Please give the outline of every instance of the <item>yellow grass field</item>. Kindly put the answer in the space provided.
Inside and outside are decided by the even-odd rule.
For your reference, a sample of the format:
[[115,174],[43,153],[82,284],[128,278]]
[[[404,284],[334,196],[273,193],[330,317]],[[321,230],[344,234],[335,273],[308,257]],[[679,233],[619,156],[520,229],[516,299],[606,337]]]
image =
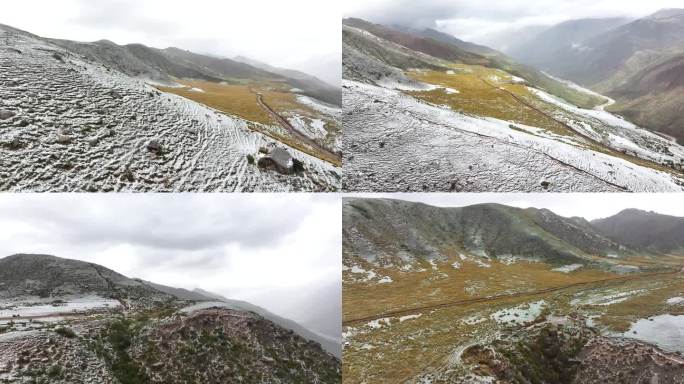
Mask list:
[[[257,104],[256,96],[250,89],[249,85],[244,85],[224,84],[198,80],[178,80],[179,83],[186,86],[185,88],[177,87],[157,87],[162,91],[179,95],[224,112],[235,115],[248,120],[265,124],[276,124],[272,117]],[[192,88],[197,88],[203,90],[204,92],[192,90]]]
[[[679,174],[669,167],[615,150],[596,142],[590,141],[560,122],[550,117],[556,108],[542,101],[528,90],[526,85],[514,82],[511,76],[504,71],[478,66],[459,64],[451,64],[451,71],[418,70],[406,71],[407,76],[415,80],[441,87],[451,88],[459,93],[449,93],[443,88],[427,91],[404,91],[409,95],[433,104],[448,106],[455,111],[467,114],[490,117],[544,129],[551,134],[577,138],[577,144],[586,148],[626,160],[638,165],[674,174]],[[517,129],[512,125],[511,129]]]
[[[345,346],[343,356],[343,382],[347,384],[376,383],[400,383],[413,380],[423,372],[444,369],[464,369],[459,365],[454,365],[453,360],[460,350],[473,343],[489,340],[496,331],[507,329],[514,333],[517,325],[497,323],[491,316],[496,311],[541,300],[545,303],[542,315],[566,315],[581,313],[585,316],[594,316],[598,325],[614,331],[624,331],[637,319],[674,311],[665,302],[669,297],[684,296],[684,279],[681,274],[647,275],[640,279],[602,282],[572,287],[557,291],[499,298],[488,301],[424,310],[406,318],[390,316],[375,324],[357,323],[344,328],[351,343]],[[585,268],[569,273],[555,272],[549,264],[520,262],[508,265],[491,261],[489,269],[465,262],[457,270],[446,264],[438,265],[436,270],[428,263],[422,266],[427,271],[406,273],[373,268],[378,274],[391,277],[394,282],[386,284],[352,282],[350,272],[344,272],[343,303],[344,319],[370,315],[393,309],[474,297],[485,297],[509,292],[532,291],[550,287],[615,277],[615,274],[595,269]],[[603,297],[622,293],[631,294],[626,299],[609,305],[574,302],[579,298]],[[672,265],[681,265],[682,259],[672,257]],[[472,295],[465,289],[470,285],[478,289]],[[370,265],[361,265],[365,269],[370,269]]]

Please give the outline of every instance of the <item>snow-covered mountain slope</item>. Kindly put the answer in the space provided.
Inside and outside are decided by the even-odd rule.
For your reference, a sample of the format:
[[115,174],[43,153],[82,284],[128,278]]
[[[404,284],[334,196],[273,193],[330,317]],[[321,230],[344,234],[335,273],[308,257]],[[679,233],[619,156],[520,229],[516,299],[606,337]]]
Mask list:
[[[577,191],[591,192],[604,191],[682,191],[682,179],[666,172],[640,166],[623,159],[567,143],[555,138],[535,135],[511,129],[512,122],[491,118],[468,116],[443,107],[427,104],[398,91],[353,81],[343,81],[345,142],[344,185],[345,190],[422,191]],[[527,126],[521,128],[534,132],[542,129]]]
[[[269,131],[259,124],[224,114],[182,97],[162,93],[144,82],[70,52],[41,38],[7,27],[0,28],[0,189],[10,191],[329,191],[339,189],[341,176],[339,168],[273,140],[257,131]],[[255,158],[262,147],[281,147],[303,164],[304,170],[294,175],[286,175],[256,166]]]
[[[532,85],[524,79],[499,69],[467,64],[446,62],[386,41],[366,31],[345,27],[343,101],[345,190],[354,191],[578,191],[681,191],[684,187],[684,148],[668,138],[654,134],[606,111],[600,106],[595,109],[579,108]],[[600,96],[565,81],[567,87],[595,96]]]

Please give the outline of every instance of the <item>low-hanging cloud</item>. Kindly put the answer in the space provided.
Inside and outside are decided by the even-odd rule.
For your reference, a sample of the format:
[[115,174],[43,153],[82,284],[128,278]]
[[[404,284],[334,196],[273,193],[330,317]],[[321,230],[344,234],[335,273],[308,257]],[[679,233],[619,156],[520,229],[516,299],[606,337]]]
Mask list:
[[510,31],[510,38],[515,38],[515,30],[535,25],[551,25],[567,20],[585,18],[612,17],[623,17],[634,18],[643,17],[660,9],[684,6],[680,0],[654,0],[647,2],[627,2],[620,0],[495,0],[483,1],[461,0],[429,0],[418,3],[408,0],[350,0],[345,3],[344,16],[365,18],[375,22],[391,25],[395,24],[418,28],[433,28],[455,35],[460,38],[477,42],[485,42],[489,40],[488,35]]

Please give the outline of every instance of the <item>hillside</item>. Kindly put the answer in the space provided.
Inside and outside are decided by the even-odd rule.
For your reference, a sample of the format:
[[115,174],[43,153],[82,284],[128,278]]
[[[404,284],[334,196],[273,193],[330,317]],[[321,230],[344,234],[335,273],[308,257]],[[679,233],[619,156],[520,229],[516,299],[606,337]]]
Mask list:
[[43,255],[22,255],[0,258],[0,382],[21,382],[82,383],[107,381],[113,383],[178,383],[189,382],[222,383],[235,380],[247,383],[271,382],[276,383],[305,382],[337,383],[341,381],[339,359],[311,338],[307,339],[300,335],[315,336],[294,322],[260,311],[249,303],[242,303],[238,306],[202,294],[131,279],[95,264]]
[[[339,149],[340,143],[339,109],[307,95],[294,92],[286,79],[247,65],[173,50],[173,55],[140,45],[118,46],[110,42],[80,43],[49,40],[6,26],[0,26],[0,156],[5,164],[1,172],[0,191],[261,191],[334,190],[340,188]],[[269,77],[252,80],[228,76],[253,76],[257,74]]]
[[664,253],[684,253],[684,218],[643,211],[635,209],[626,209],[613,216],[601,219],[593,220],[590,224],[606,235],[616,241],[634,248]]
[[517,45],[513,43],[507,52],[513,57],[525,63],[563,78],[577,80],[568,74],[581,69],[575,57],[577,54],[582,55],[584,50],[589,49],[582,43],[588,39],[630,22],[627,18],[590,18],[564,21],[538,32],[535,37]]
[[559,24],[541,33],[522,47],[517,47],[514,56],[523,62],[537,66],[557,76],[571,80],[614,98],[617,103],[608,109],[620,114],[640,125],[673,136],[681,143],[684,133],[682,129],[682,110],[678,103],[673,102],[681,97],[684,87],[681,81],[681,57],[684,52],[684,9],[664,9],[653,14],[627,23],[616,19],[574,20]]
[[42,298],[50,298],[73,295],[78,296],[97,295],[107,298],[115,299],[123,303],[128,302],[135,304],[143,303],[147,300],[158,301],[170,300],[174,297],[157,290],[152,287],[126,277],[113,271],[98,265],[75,260],[63,259],[48,255],[18,254],[0,259],[0,298],[7,299],[35,296]]
[[[343,83],[345,139],[344,189],[350,191],[626,191],[680,191],[683,184],[684,148],[671,140],[652,133],[604,110],[612,101],[591,91],[517,63],[499,52],[433,31],[418,31],[407,28],[396,29],[356,19],[345,19],[343,27]],[[576,105],[597,105],[592,100],[604,103],[590,110]]]
[[628,249],[602,235],[585,222],[559,216],[548,210],[522,209],[494,204],[475,205],[459,208],[443,208],[396,200],[372,199],[345,199],[343,207],[343,243],[346,256],[362,258],[375,265],[400,267],[423,260],[445,262],[459,254],[472,255],[485,259],[500,260],[515,258],[538,260],[557,265],[570,264],[594,260],[595,256],[605,257],[632,254]]

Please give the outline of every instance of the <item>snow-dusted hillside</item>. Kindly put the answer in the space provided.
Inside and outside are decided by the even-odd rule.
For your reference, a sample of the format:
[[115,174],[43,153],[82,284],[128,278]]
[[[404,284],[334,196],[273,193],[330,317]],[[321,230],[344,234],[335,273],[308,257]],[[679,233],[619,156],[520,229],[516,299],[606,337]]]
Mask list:
[[[682,191],[684,187],[684,148],[668,138],[654,134],[600,108],[592,110],[579,108],[529,84],[526,80],[501,70],[446,62],[384,40],[365,31],[345,26],[343,99],[344,153],[344,189],[348,191],[480,191],[513,192],[521,191],[582,192],[617,191],[650,192]],[[453,75],[456,70],[467,80],[471,96],[464,96],[454,79],[447,87],[439,76]],[[512,116],[533,120],[533,116],[545,120],[545,125],[524,124]],[[563,83],[567,87],[597,96],[570,83]],[[417,81],[416,75],[435,81]],[[498,98],[486,103],[491,94]],[[505,100],[507,104],[498,105],[499,100]],[[488,113],[506,116],[496,118]]]
[[[0,25],[0,190],[13,191],[329,191],[340,188],[341,170],[318,159],[286,146],[250,129],[254,123],[223,114],[181,97],[161,93],[151,86],[96,62],[90,62],[40,38]],[[284,147],[292,156],[302,162],[305,170],[295,175],[284,175],[272,170],[261,169],[247,156],[259,153],[259,147]]]
[[[469,116],[419,101],[398,91],[367,84],[345,80],[343,84],[345,143],[345,189],[368,191],[495,191],[500,192],[523,191],[682,191],[682,180],[668,173],[637,165],[626,160],[573,145],[551,137],[538,136],[510,129],[510,122],[495,119]],[[523,127],[527,130],[535,131],[535,127]]]

